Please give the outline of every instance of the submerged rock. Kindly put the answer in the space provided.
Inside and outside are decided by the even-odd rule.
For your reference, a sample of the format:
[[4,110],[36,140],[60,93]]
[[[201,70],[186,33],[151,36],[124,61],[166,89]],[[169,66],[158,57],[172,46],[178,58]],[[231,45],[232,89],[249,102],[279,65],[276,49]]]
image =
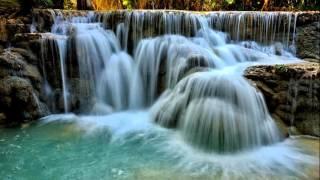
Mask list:
[[280,119],[288,126],[294,126],[303,134],[318,136],[320,136],[320,129],[319,125],[320,121],[320,64],[316,63],[309,63],[285,65],[263,66],[257,66],[248,68],[245,73],[245,77],[254,82],[253,83],[264,95],[269,111],[278,117],[275,119]]

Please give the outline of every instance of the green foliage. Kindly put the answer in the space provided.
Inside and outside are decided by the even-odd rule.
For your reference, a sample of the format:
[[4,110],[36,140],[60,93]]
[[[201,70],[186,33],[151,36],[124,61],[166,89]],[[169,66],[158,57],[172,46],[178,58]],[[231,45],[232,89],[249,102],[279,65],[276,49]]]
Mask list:
[[275,65],[275,70],[279,72],[288,72],[288,68],[284,65],[282,64],[279,64]]
[[75,1],[69,0],[64,0],[63,4],[63,8],[69,10],[76,9],[76,5]]
[[[91,0],[93,3],[93,7],[98,10],[115,9],[121,8],[130,9],[165,9],[190,10],[201,11],[224,10],[242,10],[246,11],[259,10],[271,10],[275,11],[290,10],[302,10],[311,9],[315,10],[320,8],[320,0],[292,0],[288,1],[268,0],[213,0]],[[39,1],[51,1],[49,0],[36,0]],[[55,5],[58,0],[55,0],[54,3]]]
[[132,0],[123,0],[123,2],[122,2],[124,7],[126,7],[128,9],[132,9],[133,8],[133,4]]
[[224,0],[229,4],[231,4],[235,3],[235,0]]

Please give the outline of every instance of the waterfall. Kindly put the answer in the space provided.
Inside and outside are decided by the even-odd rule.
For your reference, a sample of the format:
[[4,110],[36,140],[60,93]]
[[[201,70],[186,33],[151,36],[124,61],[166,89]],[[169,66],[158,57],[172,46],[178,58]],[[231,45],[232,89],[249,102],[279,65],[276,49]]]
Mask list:
[[[52,34],[47,33],[42,36],[41,49],[42,66],[44,77],[45,75],[45,89],[47,89],[46,94],[48,97],[53,96],[50,91],[49,89],[51,88],[47,80],[47,71],[45,66],[47,60],[50,59],[50,55],[54,57],[53,58],[52,61],[59,60],[60,74],[61,80],[63,105],[63,109],[65,113],[69,112],[69,103],[70,105],[68,98],[69,92],[68,88],[67,75],[66,70],[67,72],[65,60],[66,62],[67,48],[67,33],[64,28],[59,28],[64,21],[62,15],[57,15],[59,16],[54,16],[54,23],[52,27]],[[49,97],[49,101],[53,100]],[[33,26],[35,24],[34,20],[33,22]],[[54,58],[56,54],[57,58]],[[52,14],[54,14],[53,11]],[[35,29],[35,27],[32,28]],[[54,61],[53,64],[55,64]]]
[[101,75],[100,82],[98,86],[98,98],[106,102],[116,110],[116,111],[128,109],[137,109],[143,107],[144,103],[144,95],[142,87],[141,80],[139,74],[135,73],[135,69],[134,66],[133,61],[130,56],[123,52],[112,55],[108,61],[106,67]]
[[153,107],[152,111],[159,124],[168,127],[178,127],[184,139],[200,149],[211,152],[234,152],[276,142],[280,140],[281,138],[273,121],[267,111],[262,95],[255,90],[244,78],[234,75],[222,72],[218,70],[194,73],[181,80],[173,90],[169,90]]
[[[181,11],[154,11],[142,10],[130,12],[126,11],[108,12],[96,12],[95,19],[104,24],[107,28],[114,29],[118,29],[124,34],[121,41],[123,46],[127,49],[135,49],[139,41],[144,38],[167,34],[180,34],[186,36],[193,36],[203,25],[203,23],[207,24],[211,28],[228,33],[231,39],[232,40],[238,42],[246,40],[250,40],[262,43],[267,45],[276,42],[282,43],[286,49],[290,48],[291,43],[290,34],[295,34],[296,19],[300,12],[211,12],[200,14]],[[120,22],[115,22],[115,19],[120,19]]]
[[81,80],[81,96],[85,96],[88,95],[94,97],[96,96],[96,86],[100,80],[101,74],[113,53],[119,52],[120,48],[115,36],[112,32],[108,31],[104,31],[99,24],[86,24],[81,23],[77,24],[72,24],[75,32],[71,38],[75,41],[76,55],[78,61],[79,67],[79,76]]
[[[185,142],[195,148],[209,153],[231,153],[250,150],[258,147],[275,143],[280,141],[282,137],[268,112],[262,95],[253,88],[241,75],[245,67],[255,64],[282,62],[290,62],[296,59],[290,50],[289,46],[294,40],[295,26],[298,17],[295,15],[293,24],[291,20],[292,13],[217,12],[201,14],[183,12],[141,11],[119,11],[115,12],[90,12],[83,16],[75,17],[65,15],[61,12],[54,12],[54,23],[50,34],[46,34],[47,39],[43,40],[44,47],[52,47],[52,42],[57,49],[42,51],[44,59],[52,55],[51,60],[59,60],[60,83],[48,75],[48,67],[43,67],[49,93],[52,87],[61,87],[65,113],[74,108],[72,102],[76,95],[80,100],[80,111],[98,115],[124,111],[129,111],[149,108],[155,122],[164,127],[175,128]],[[71,82],[76,82],[77,88],[71,87]],[[284,35],[278,38],[279,33]],[[75,94],[76,88],[79,93]]]
[[[65,36],[59,36],[61,35],[52,36],[47,34],[43,35],[43,39],[41,41],[41,61],[43,74],[45,78],[44,88],[45,90],[45,94],[49,102],[54,100],[54,94],[52,94],[51,87],[52,85],[57,86],[61,84],[63,103],[63,111],[68,112],[69,110],[68,105],[69,107],[68,96],[69,92],[68,91],[68,85],[66,75],[66,65],[65,63],[67,47],[67,40]],[[61,79],[61,83],[58,83],[56,79],[48,79],[48,73],[52,73]],[[49,69],[56,66],[59,67],[60,74],[59,76],[55,70]],[[52,102],[51,109],[55,110],[58,109],[54,102]],[[53,83],[50,85],[49,80]],[[58,63],[54,62],[58,59]]]
[[66,52],[66,39],[58,39],[57,42],[58,47],[60,56],[60,61],[61,77],[62,81],[63,97],[64,111],[67,112],[69,111],[68,106],[68,100],[67,98],[68,94],[66,78],[65,58]]

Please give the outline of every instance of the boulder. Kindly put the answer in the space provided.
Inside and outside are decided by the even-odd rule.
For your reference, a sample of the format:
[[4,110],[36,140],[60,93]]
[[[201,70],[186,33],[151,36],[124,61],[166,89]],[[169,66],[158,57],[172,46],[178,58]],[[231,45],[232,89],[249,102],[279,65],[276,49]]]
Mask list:
[[0,20],[0,42],[3,44],[11,42],[12,39],[14,38],[15,34],[22,33],[26,33],[30,32],[30,24],[25,24],[21,21],[20,21],[14,19],[10,20]]
[[11,50],[12,52],[20,54],[25,60],[26,62],[31,64],[34,65],[38,65],[38,58],[29,50],[21,48],[11,48]]
[[14,76],[10,76],[1,80],[0,85],[0,98],[1,96],[0,105],[1,111],[4,111],[5,123],[6,125],[11,126],[21,124],[22,122],[34,120],[44,115],[45,112],[42,112],[39,103],[37,96],[35,93],[31,84],[28,80],[18,77]]
[[37,61],[35,56],[30,52],[24,49],[13,48],[11,49],[7,49],[1,54],[0,55],[0,78],[2,78],[8,76],[17,76],[29,79],[34,87],[38,90],[40,89],[42,78],[36,66],[30,64],[29,65],[27,61],[33,62]]
[[13,52],[9,49],[6,49],[0,56],[0,75],[1,73],[2,75],[1,70],[5,70],[20,71],[25,67],[26,63],[24,62],[24,58],[18,53]]
[[320,63],[315,63],[305,62],[305,63],[285,65],[274,65],[270,66],[266,65],[260,66],[256,66],[248,68],[245,73],[245,77],[248,79],[263,93],[269,110],[275,119],[283,121],[288,126],[293,126],[297,128],[297,130],[304,134],[316,136],[320,136],[320,127],[319,129],[320,118]]
[[39,72],[37,67],[33,65],[28,63],[36,60],[33,54],[24,49],[11,48],[9,49],[5,49],[0,55],[0,124],[7,126],[14,126],[19,125],[25,122],[35,120],[38,118],[48,114],[48,108],[46,108],[46,105],[39,100],[39,93],[41,90],[42,78]]

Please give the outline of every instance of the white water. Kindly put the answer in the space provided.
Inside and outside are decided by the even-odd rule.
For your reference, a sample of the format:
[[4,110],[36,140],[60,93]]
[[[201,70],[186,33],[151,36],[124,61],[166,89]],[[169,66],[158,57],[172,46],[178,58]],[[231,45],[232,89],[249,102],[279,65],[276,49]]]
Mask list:
[[[268,171],[278,165],[280,174],[287,171],[294,172],[299,164],[311,161],[309,156],[305,156],[282,142],[283,138],[268,112],[262,95],[243,78],[242,74],[245,68],[253,65],[298,62],[288,47],[290,42],[291,25],[284,29],[285,37],[282,42],[276,42],[275,32],[285,20],[283,16],[290,20],[292,14],[270,14],[265,18],[257,14],[254,23],[261,24],[253,33],[253,40],[261,39],[264,45],[254,41],[244,41],[242,22],[248,21],[248,15],[220,14],[205,15],[162,13],[160,17],[163,26],[163,34],[152,38],[154,32],[144,23],[160,18],[146,12],[126,14],[124,22],[116,25],[115,33],[107,27],[111,14],[95,14],[89,13],[87,17],[72,17],[62,21],[57,18],[52,31],[56,37],[61,34],[68,39],[58,46],[60,55],[74,52],[78,64],[80,83],[80,97],[90,97],[89,101],[83,98],[83,108],[90,112],[88,116],[51,116],[44,118],[46,122],[71,120],[87,132],[94,132],[102,128],[108,128],[112,136],[120,139],[137,133],[144,137],[152,132],[166,139],[157,141],[160,151],[164,151],[168,158],[177,160],[177,165],[189,170],[195,169],[219,172],[222,168],[224,177],[236,175],[235,171],[259,173]],[[62,57],[60,63],[63,90],[64,108],[68,112],[68,78],[66,74],[68,67]],[[266,157],[263,161],[255,161],[260,156]],[[182,22],[189,24],[191,28],[185,28]],[[230,34],[218,30],[227,29]],[[233,32],[230,27],[238,27]],[[274,153],[279,150],[284,153]],[[243,167],[247,162],[249,167]],[[175,128],[170,130],[162,128]]]
[[[134,108],[146,107],[152,105],[163,90],[167,88],[173,88],[182,77],[196,66],[212,68],[228,68],[237,66],[241,63],[249,65],[251,61],[267,63],[278,61],[274,59],[294,59],[288,48],[290,41],[289,35],[292,34],[292,43],[294,43],[295,26],[298,13],[256,13],[252,12],[246,13],[233,13],[229,12],[211,13],[203,15],[178,12],[142,11],[110,13],[97,13],[89,12],[86,17],[68,17],[64,20],[63,13],[59,11],[52,11],[54,22],[52,29],[53,34],[63,35],[69,38],[68,44],[74,43],[74,51],[57,37],[57,43],[59,52],[63,95],[64,109],[68,112],[69,98],[69,92],[66,74],[65,61],[66,53],[75,52],[79,70],[81,96],[92,98],[94,104],[106,103],[112,109],[116,111]],[[251,39],[269,43],[269,45],[260,45],[253,41],[239,41],[245,39],[239,35],[245,33],[245,29],[251,27],[253,34]],[[109,30],[102,27],[111,27],[117,23],[109,24],[115,14],[124,15],[124,21],[115,26],[116,34]],[[144,39],[144,37],[153,36],[159,34],[179,34],[192,36],[188,38],[180,35],[167,35]],[[275,34],[280,32],[284,33],[282,41],[276,42]],[[109,59],[115,59],[117,55],[119,60],[111,60],[122,62],[108,63]],[[238,28],[234,31],[230,30],[232,24],[236,24]],[[291,16],[294,16],[293,28],[291,28]],[[159,27],[154,28],[153,24],[159,21]],[[229,37],[235,37],[236,42],[230,41]],[[106,77],[109,73],[119,77]],[[133,56],[123,55],[132,51]],[[222,29],[230,34],[217,31]],[[259,30],[259,38],[254,37]],[[80,104],[88,105],[86,101]],[[125,70],[121,68],[124,64]],[[121,49],[125,51],[120,53]],[[251,23],[247,22],[252,19]],[[158,28],[158,32],[154,32]]]
[[[279,42],[283,44],[285,49],[292,51],[294,46],[294,39],[296,22],[299,12],[225,12],[210,12],[201,14],[186,12],[188,11],[157,11],[142,10],[129,12],[128,11],[108,12],[96,12],[95,16],[97,20],[103,24],[108,28],[116,28],[118,32],[122,32],[122,37],[120,41],[125,50],[128,50],[129,45],[132,41],[134,50],[141,39],[161,34],[178,34],[188,36],[193,36],[205,24],[209,27],[216,30],[227,32],[232,40],[238,42],[246,40],[251,40],[265,44],[271,44],[275,42]],[[120,15],[124,20],[118,24],[112,20],[119,18]],[[292,39],[287,37],[292,34]]]
[[[136,27],[148,19],[157,18],[151,13],[141,12],[128,14],[134,18],[129,21],[126,16],[124,24],[119,24],[116,33],[103,28],[103,24],[95,22],[95,17],[101,20],[106,24],[109,17],[101,16],[89,12],[87,17],[73,17],[63,20],[63,15],[59,12],[52,27],[53,38],[56,40],[60,61],[63,100],[65,113],[69,108],[69,87],[66,72],[68,68],[65,63],[66,54],[75,52],[79,71],[80,85],[80,96],[90,98],[90,102],[85,98],[81,99],[82,108],[88,108],[88,103],[93,105],[92,112],[100,114],[133,109],[139,109],[152,106],[163,90],[180,89],[175,85],[192,78],[192,73],[199,71],[210,71],[220,69],[214,73],[199,73],[197,81],[201,82],[205,78],[220,76],[228,78],[230,73],[240,75],[245,67],[255,64],[282,62],[291,62],[296,58],[279,43],[263,46],[254,42],[246,41],[235,43],[228,41],[228,34],[212,29],[212,20],[217,14],[204,16],[193,14],[179,14],[165,13],[161,14],[165,25],[165,34],[179,33],[186,34],[180,30],[185,30],[180,23],[186,20],[191,24],[193,37],[186,37],[179,35],[165,35],[152,38],[142,39],[144,27]],[[234,90],[229,90],[236,92],[237,96],[242,96],[246,98],[253,96],[259,104],[247,104],[241,99],[245,103],[238,108],[243,106],[258,107],[253,113],[262,114],[266,112],[262,96],[258,97],[254,91],[245,96],[243,88],[250,85],[238,76],[229,82],[234,84],[237,78],[242,81],[244,85],[234,85]],[[128,29],[122,29],[127,26],[133,27],[133,43],[134,51],[132,57],[126,50],[129,43],[129,39]],[[205,80],[204,83],[209,90],[217,89],[222,92],[227,90],[219,84],[208,84]],[[221,13],[219,18],[229,22],[228,18],[234,19],[234,14],[228,15]],[[239,14],[237,40],[239,41],[241,18],[247,14]],[[203,91],[195,85],[187,88]],[[269,21],[274,22],[267,17],[263,24],[268,25]],[[167,106],[177,106],[174,102]],[[259,121],[259,117],[255,117],[253,121]],[[270,14],[271,19],[278,16]],[[200,92],[197,98],[203,98]],[[289,21],[292,17],[286,14]],[[125,48],[123,52],[120,43]],[[261,18],[257,15],[257,22]],[[248,111],[242,113],[247,114]]]
[[138,109],[143,107],[143,95],[142,84],[140,76],[134,71],[136,71],[133,59],[129,55],[124,52],[120,52],[120,53],[112,55],[106,64],[106,66],[101,75],[100,82],[98,86],[98,96],[102,103],[109,102],[108,104],[116,111],[128,109]]
[[158,123],[166,127],[177,126],[186,141],[198,148],[210,152],[228,153],[246,149],[250,149],[265,145],[281,141],[281,136],[277,130],[276,126],[272,119],[268,113],[262,95],[255,90],[245,79],[237,75],[216,71],[210,71],[208,72],[201,72],[192,74],[181,80],[173,90],[168,90],[164,96],[154,105],[152,110]]
[[64,109],[65,113],[67,113],[69,111],[67,99],[68,94],[66,78],[65,57],[66,55],[66,39],[60,39],[56,41],[57,43],[58,48],[60,57],[60,67],[61,71],[62,85]]
[[[59,124],[67,126],[73,125],[71,130],[82,133],[84,137],[91,139],[94,142],[101,138],[104,143],[110,139],[109,149],[118,144],[121,147],[119,159],[113,159],[114,154],[105,154],[105,157],[98,157],[98,161],[105,162],[102,166],[94,166],[94,168],[103,169],[114,171],[115,167],[108,165],[125,159],[125,165],[117,168],[124,172],[111,178],[113,179],[140,179],[139,176],[129,177],[123,176],[128,173],[138,173],[127,168],[133,166],[143,160],[148,155],[145,166],[142,166],[143,175],[141,176],[148,180],[148,173],[151,173],[151,177],[181,179],[213,179],[268,179],[272,178],[277,179],[304,179],[308,178],[303,169],[305,167],[318,166],[318,159],[304,152],[296,146],[295,140],[290,138],[282,142],[259,147],[248,151],[227,154],[215,153],[213,152],[209,153],[195,148],[185,141],[185,137],[178,131],[159,127],[153,123],[150,112],[146,111],[126,111],[128,112],[113,113],[109,115],[99,116],[77,116],[72,114],[58,115],[52,115],[42,119],[42,123],[39,128],[45,128],[50,125]],[[153,151],[143,152],[139,152],[142,154],[132,154],[139,157],[136,161],[131,161],[126,152],[136,151],[136,147],[132,147],[132,144],[125,144],[134,140],[138,140],[137,144],[138,148],[152,147]],[[105,144],[99,144],[91,143],[89,154],[100,147],[105,147]],[[155,169],[151,167],[159,161],[167,162],[159,168]],[[86,171],[86,176],[95,177],[92,173],[91,171]],[[72,168],[65,174],[72,174],[74,170]],[[104,158],[111,158],[106,162]],[[81,173],[76,176],[82,177]],[[77,141],[76,145],[82,142]],[[146,177],[142,176],[146,173]]]

